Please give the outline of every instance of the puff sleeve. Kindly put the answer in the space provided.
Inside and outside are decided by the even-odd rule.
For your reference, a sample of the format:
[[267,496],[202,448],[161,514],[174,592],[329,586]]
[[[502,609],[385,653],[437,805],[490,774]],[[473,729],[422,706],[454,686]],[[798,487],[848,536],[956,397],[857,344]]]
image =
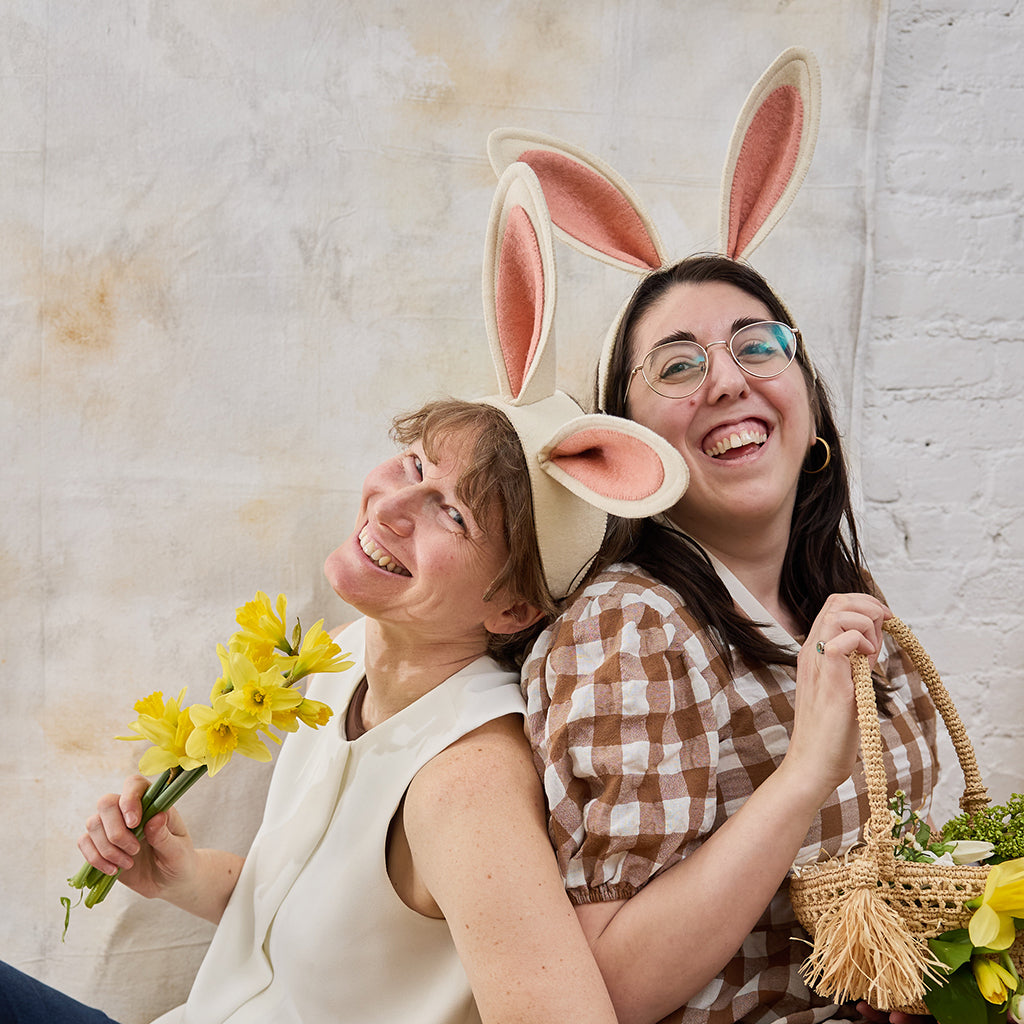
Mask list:
[[527,726],[549,807],[549,830],[571,900],[580,903],[629,898],[658,872],[698,845],[716,826],[716,774],[719,752],[718,729],[730,711],[717,683],[713,652],[686,620],[674,593],[639,572],[608,570],[540,637],[522,673],[528,705]]

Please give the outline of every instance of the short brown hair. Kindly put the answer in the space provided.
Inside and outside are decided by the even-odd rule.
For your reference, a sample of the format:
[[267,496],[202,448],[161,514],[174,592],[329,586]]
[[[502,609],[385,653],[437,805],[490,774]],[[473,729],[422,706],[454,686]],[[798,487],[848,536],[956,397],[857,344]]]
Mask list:
[[428,457],[435,458],[439,444],[450,431],[475,434],[468,467],[457,484],[457,495],[481,522],[495,510],[499,511],[508,559],[486,591],[485,600],[500,592],[513,600],[523,600],[544,612],[538,623],[512,635],[489,634],[488,653],[507,667],[518,670],[530,644],[546,623],[558,612],[546,585],[537,538],[528,468],[518,436],[507,416],[494,406],[455,399],[433,400],[414,412],[400,415],[393,421],[391,435],[401,445],[420,440]]

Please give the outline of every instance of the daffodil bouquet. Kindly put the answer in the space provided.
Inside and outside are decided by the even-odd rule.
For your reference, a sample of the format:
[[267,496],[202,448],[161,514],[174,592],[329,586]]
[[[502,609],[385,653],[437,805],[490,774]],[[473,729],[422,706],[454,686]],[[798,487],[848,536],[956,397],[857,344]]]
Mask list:
[[897,857],[916,862],[944,864],[978,863],[989,867],[983,894],[964,905],[973,912],[967,926],[927,940],[935,960],[926,974],[924,1004],[940,1024],[998,1024],[1005,1019],[1024,1024],[1024,984],[1019,974],[1021,942],[1017,932],[1024,929],[1024,795],[1014,794],[1006,804],[988,807],[953,819],[935,836],[917,813],[904,807],[904,794],[898,790],[890,804]]
[[[200,777],[217,775],[236,753],[265,763],[273,758],[265,741],[282,742],[274,730],[295,732],[301,723],[316,729],[328,722],[334,712],[327,704],[304,697],[294,684],[310,674],[342,671],[352,664],[323,629],[321,619],[303,633],[298,619],[289,636],[286,624],[287,597],[280,593],[273,605],[266,593],[258,592],[253,600],[236,609],[236,621],[241,628],[230,637],[227,647],[216,646],[223,673],[212,686],[209,703],[184,704],[186,688],[167,701],[159,690],[134,703],[138,717],[128,727],[135,735],[116,738],[131,741],[147,740],[151,744],[139,761],[139,772],[146,776],[157,776],[142,798],[143,815],[133,834],[141,838],[145,825],[154,815],[171,807]],[[89,908],[102,901],[117,879],[86,863],[68,881],[73,888],[85,891],[85,905]],[[71,901],[63,896],[66,930]]]

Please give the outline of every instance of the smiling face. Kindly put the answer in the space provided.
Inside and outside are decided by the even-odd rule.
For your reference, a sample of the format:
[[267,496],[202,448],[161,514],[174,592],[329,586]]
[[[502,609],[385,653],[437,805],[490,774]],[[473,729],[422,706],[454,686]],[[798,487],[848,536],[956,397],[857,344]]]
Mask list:
[[797,362],[775,377],[761,380],[743,373],[725,346],[712,344],[726,341],[746,323],[776,319],[760,300],[728,282],[712,281],[698,284],[674,284],[645,311],[632,330],[631,367],[640,363],[653,348],[668,341],[693,340],[708,349],[709,365],[706,379],[694,394],[678,400],[653,393],[639,372],[632,377],[627,395],[627,415],[665,437],[683,456],[690,469],[690,487],[670,515],[684,530],[714,547],[721,547],[718,537],[740,537],[749,532],[787,536],[801,468],[816,433],[807,385]]
[[325,574],[337,594],[363,614],[431,642],[486,644],[486,633],[507,633],[523,627],[514,610],[499,594],[486,602],[483,597],[508,558],[499,509],[494,502],[478,518],[458,494],[458,485],[471,460],[474,438],[470,431],[448,435],[432,447],[433,459],[418,440],[370,472],[363,484],[360,512],[353,533],[325,562]]

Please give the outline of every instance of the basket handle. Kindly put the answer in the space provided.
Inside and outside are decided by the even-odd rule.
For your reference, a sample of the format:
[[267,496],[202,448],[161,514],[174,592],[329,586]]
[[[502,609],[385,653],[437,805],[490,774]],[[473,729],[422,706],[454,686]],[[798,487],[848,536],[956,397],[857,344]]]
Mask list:
[[[861,739],[862,760],[867,782],[870,812],[870,823],[866,841],[869,860],[873,855],[879,878],[893,878],[896,840],[892,837],[888,803],[888,782],[885,770],[875,691],[867,658],[855,652],[851,657]],[[960,806],[967,813],[973,813],[989,804],[989,800],[977,764],[973,747],[954,704],[924,648],[908,626],[894,616],[883,623],[883,627],[909,656],[924,682],[950,736],[965,780]]]

